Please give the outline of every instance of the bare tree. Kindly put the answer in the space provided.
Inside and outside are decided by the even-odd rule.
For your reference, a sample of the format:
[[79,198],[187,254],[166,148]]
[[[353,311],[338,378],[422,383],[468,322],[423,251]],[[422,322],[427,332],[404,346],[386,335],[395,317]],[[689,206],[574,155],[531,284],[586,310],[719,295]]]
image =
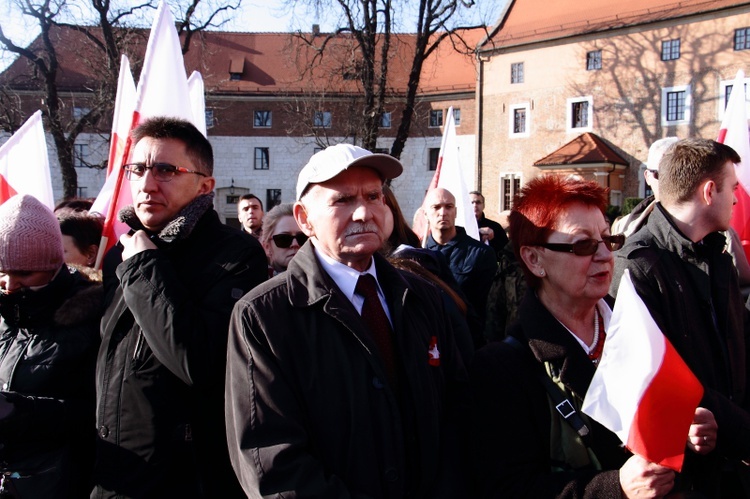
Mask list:
[[[399,3],[395,0],[289,0],[290,8],[301,5],[319,12],[337,8],[342,12],[338,28],[327,34],[298,32],[296,36],[303,41],[309,51],[297,53],[297,63],[301,77],[325,69],[332,81],[344,82],[341,92],[346,92],[346,81],[356,80],[361,98],[358,107],[350,110],[348,118],[357,117],[358,125],[348,128],[357,130],[356,137],[366,149],[374,149],[379,135],[380,119],[389,101],[400,102],[401,116],[391,154],[396,157],[400,157],[410,133],[424,63],[441,44],[449,40],[457,51],[470,52],[474,49],[460,36],[463,30],[485,27],[485,22],[471,22],[466,19],[466,10],[475,4],[470,0],[419,0],[418,6],[411,2]],[[408,73],[406,88],[395,88],[390,78],[391,68],[394,63],[405,66]],[[416,30],[400,39],[394,28],[404,25],[414,26]],[[412,50],[405,56],[400,52],[406,43]]]
[[[132,1],[127,6],[115,8],[110,0],[14,0],[16,8],[25,16],[32,19],[39,30],[39,36],[27,47],[20,46],[7,37],[0,21],[0,45],[7,51],[19,55],[18,64],[24,61],[27,66],[13,72],[12,81],[4,77],[2,91],[11,95],[26,92],[40,97],[48,129],[55,145],[63,179],[63,195],[67,198],[77,195],[77,175],[75,164],[85,158],[76,158],[75,149],[76,140],[83,131],[107,132],[114,106],[121,54],[134,45],[142,50],[134,56],[142,57],[148,32],[143,28],[148,25],[147,14],[157,7],[155,0]],[[178,30],[183,34],[183,53],[188,51],[193,34],[209,27],[219,27],[225,19],[224,13],[239,8],[241,0],[191,0],[181,8]],[[17,127],[15,120],[26,113],[13,110],[19,108],[18,99],[2,99],[0,106],[0,126],[9,131]],[[84,89],[70,89],[63,70],[76,70],[87,75]],[[75,43],[75,49],[71,51],[70,43]],[[104,164],[83,166],[104,167]]]

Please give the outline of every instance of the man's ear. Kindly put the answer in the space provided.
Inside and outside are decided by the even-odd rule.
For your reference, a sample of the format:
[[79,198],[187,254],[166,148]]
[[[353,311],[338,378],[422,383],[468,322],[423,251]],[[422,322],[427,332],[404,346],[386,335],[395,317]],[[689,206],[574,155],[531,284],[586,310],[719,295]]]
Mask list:
[[215,184],[215,177],[201,177],[200,181],[201,183],[198,193],[198,195],[208,194],[214,190]]
[[296,222],[302,231],[304,233],[309,237],[314,237],[314,230],[312,226],[309,222],[308,214],[305,206],[299,201],[296,201],[293,207],[293,215]]
[[717,192],[718,186],[713,180],[709,179],[704,182],[699,190],[701,195],[701,201],[708,206],[713,205],[713,198]]

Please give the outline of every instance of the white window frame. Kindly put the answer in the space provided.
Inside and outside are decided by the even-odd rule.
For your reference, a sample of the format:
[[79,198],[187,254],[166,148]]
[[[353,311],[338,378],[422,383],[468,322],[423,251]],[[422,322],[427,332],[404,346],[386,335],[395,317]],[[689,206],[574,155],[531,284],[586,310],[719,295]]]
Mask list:
[[[267,129],[272,128],[273,113],[271,110],[263,109],[253,110],[253,128],[260,128]],[[267,118],[264,122],[262,119],[260,122],[255,119],[260,115],[257,113],[267,113]]]
[[609,204],[613,206],[617,206],[622,208],[623,204],[623,192],[620,190],[610,190],[609,199]]
[[[728,103],[726,97],[726,88],[734,85],[734,79],[730,80],[724,80],[720,82],[718,101],[718,119],[719,121],[723,120],[726,111],[726,107]],[[746,109],[749,114],[750,112],[750,105],[747,104],[750,98],[748,94],[750,90],[750,77],[748,77],[743,80],[746,90]]]
[[[593,96],[585,96],[568,98],[566,102],[566,132],[583,132],[592,131],[593,127],[593,119],[594,115],[593,104]],[[587,122],[587,126],[583,127],[573,127],[573,105],[577,103],[581,103],[584,102],[588,102]]]
[[[445,114],[444,110],[440,109],[430,109],[428,116],[428,128],[438,128],[442,127],[445,122]],[[441,113],[440,114],[439,124],[433,125],[433,115],[437,117],[437,113]]]
[[[691,119],[692,104],[691,85],[682,85],[684,86],[666,87],[662,88],[661,93],[661,126],[669,126],[689,123]],[[667,120],[667,95],[672,92],[685,92],[685,109],[684,118],[681,120],[675,120],[671,121]]]
[[205,109],[204,112],[206,127],[208,129],[213,127],[215,123],[214,110],[212,109]]
[[505,201],[504,182],[506,179],[511,181],[511,188],[509,204],[512,208],[512,203],[514,198],[517,193],[513,187],[513,180],[518,179],[519,181],[519,191],[523,186],[523,177],[521,172],[505,172],[500,175],[500,180],[498,188],[499,190],[499,205],[496,211],[501,212],[505,210]]
[[511,63],[510,70],[510,85],[523,84],[525,81],[525,65],[524,61],[519,62]]
[[[530,103],[526,102],[525,103],[513,104],[509,106],[509,137],[514,138],[522,138],[529,137],[530,133]],[[523,108],[526,112],[525,130],[518,133],[514,132],[515,119],[515,111]]]
[[332,111],[314,111],[313,116],[313,126],[316,128],[332,128]]
[[85,143],[74,143],[74,168],[83,168],[87,166],[85,160],[85,159],[89,154],[90,149],[89,144]]
[[455,126],[458,127],[461,125],[461,109],[459,108],[453,108],[453,112],[454,122]]

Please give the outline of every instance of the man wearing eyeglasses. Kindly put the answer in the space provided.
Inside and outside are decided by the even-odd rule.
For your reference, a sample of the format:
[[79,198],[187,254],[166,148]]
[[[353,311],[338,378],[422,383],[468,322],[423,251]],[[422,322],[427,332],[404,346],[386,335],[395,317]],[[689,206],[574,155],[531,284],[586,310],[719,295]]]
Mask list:
[[285,203],[275,206],[263,218],[262,233],[260,240],[268,258],[269,264],[269,277],[286,271],[290,261],[308,238],[300,229],[293,215],[293,204]]
[[244,497],[229,462],[223,418],[224,380],[228,323],[232,307],[241,296],[266,278],[265,256],[256,238],[222,224],[213,208],[213,156],[210,142],[190,123],[175,119],[155,118],[141,123],[132,133],[133,149],[130,163],[123,167],[134,204],[119,215],[132,229],[105,258],[104,279],[107,307],[102,322],[102,340],[97,367],[97,458],[94,475],[95,489],[92,497]]
[[383,192],[383,181],[399,176],[403,167],[397,159],[342,143],[315,154],[299,174],[294,218],[309,239],[290,261],[287,271],[258,286],[236,304],[231,323],[227,371],[227,429],[232,462],[248,497],[387,498],[433,499],[466,497],[459,446],[462,416],[469,410],[458,403],[466,393],[464,372],[439,290],[414,274],[397,270],[378,252],[390,234],[386,231],[388,211]]
[[728,230],[738,184],[734,165],[741,160],[734,150],[723,144],[703,139],[683,139],[670,146],[659,163],[658,182],[658,200],[643,227],[628,238],[615,258],[615,268],[610,293],[616,296],[623,271],[629,270],[634,286],[657,324],[704,386],[705,392],[700,405],[713,412],[719,429],[718,442],[712,442],[717,450],[703,456],[687,453],[684,471],[694,481],[682,489],[692,489],[709,497],[748,497],[748,492],[737,488],[738,478],[723,472],[726,458],[735,459],[725,464],[745,468],[738,461],[750,459],[750,419],[748,393],[750,378],[747,354],[748,313],[738,286],[738,275],[730,255],[725,252],[726,238],[719,232]]

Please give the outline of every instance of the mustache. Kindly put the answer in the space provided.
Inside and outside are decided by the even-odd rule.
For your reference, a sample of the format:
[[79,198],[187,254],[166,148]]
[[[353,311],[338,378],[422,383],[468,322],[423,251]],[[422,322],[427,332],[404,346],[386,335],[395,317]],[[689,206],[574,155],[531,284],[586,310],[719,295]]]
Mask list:
[[348,226],[344,235],[346,236],[359,234],[369,232],[379,233],[379,228],[373,223],[359,223]]

